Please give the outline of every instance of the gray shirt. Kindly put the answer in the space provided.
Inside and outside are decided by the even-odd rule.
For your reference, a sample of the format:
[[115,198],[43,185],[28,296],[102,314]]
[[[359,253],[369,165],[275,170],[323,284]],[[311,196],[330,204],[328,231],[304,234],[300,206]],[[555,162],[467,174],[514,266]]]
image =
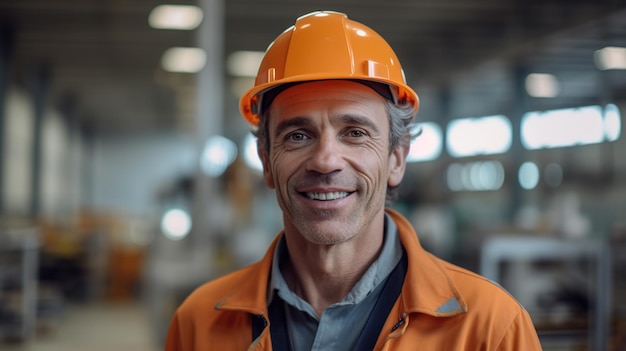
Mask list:
[[290,290],[280,270],[281,257],[285,257],[287,248],[283,237],[280,241],[274,254],[268,298],[268,305],[277,295],[286,305],[286,323],[291,344],[293,350],[348,350],[354,347],[383,287],[383,283],[400,260],[403,254],[403,250],[397,234],[396,224],[385,214],[385,225],[382,250],[379,256],[372,264],[352,289],[341,301],[330,306],[318,317],[311,305]]

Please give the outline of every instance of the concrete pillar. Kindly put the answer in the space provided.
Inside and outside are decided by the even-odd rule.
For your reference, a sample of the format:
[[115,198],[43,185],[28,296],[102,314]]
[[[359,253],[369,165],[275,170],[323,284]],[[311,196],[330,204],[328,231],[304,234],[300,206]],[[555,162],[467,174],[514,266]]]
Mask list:
[[448,137],[446,132],[448,124],[452,118],[452,93],[449,84],[446,83],[441,86],[438,92],[437,97],[437,101],[439,114],[441,123],[442,133],[443,153],[442,151],[441,159],[446,163],[450,163],[452,159],[447,149],[447,141]]
[[48,67],[44,65],[40,65],[34,69],[32,77],[32,85],[31,96],[32,96],[34,116],[33,121],[33,145],[31,161],[32,165],[31,202],[31,209],[30,214],[33,218],[37,218],[40,214],[41,208],[42,155],[43,135],[43,121],[46,111],[48,94],[49,90],[50,72]]
[[511,120],[512,132],[512,140],[510,156],[511,160],[510,166],[509,193],[509,218],[512,223],[516,214],[523,204],[523,190],[518,180],[518,169],[525,160],[524,156],[525,150],[521,141],[521,119],[524,113],[528,112],[528,97],[525,87],[525,79],[528,74],[528,70],[525,64],[518,62],[512,67],[513,101],[509,115]]
[[[206,52],[206,66],[198,73],[197,88],[197,109],[196,130],[197,154],[199,158],[208,138],[222,133],[224,113],[223,70],[223,63],[224,11],[223,0],[199,0],[198,5],[202,8],[204,15],[203,22],[198,30],[197,45]],[[192,214],[193,228],[191,234],[191,244],[197,247],[203,247],[215,241],[215,224],[211,223],[211,209],[219,202],[218,187],[215,179],[210,178],[202,172],[197,161],[193,197],[193,207]]]
[[15,33],[11,27],[1,27],[0,30],[0,214],[5,210],[4,172],[5,167],[4,163],[5,141],[6,99],[11,80],[11,70],[13,54]]

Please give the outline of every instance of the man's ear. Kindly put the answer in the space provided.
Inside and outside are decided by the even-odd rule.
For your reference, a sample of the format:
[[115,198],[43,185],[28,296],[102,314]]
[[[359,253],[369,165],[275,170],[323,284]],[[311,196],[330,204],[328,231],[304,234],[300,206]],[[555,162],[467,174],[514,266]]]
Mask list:
[[398,186],[402,180],[405,172],[406,166],[406,159],[408,155],[410,148],[410,138],[401,139],[398,144],[395,146],[390,155],[389,161],[389,165],[388,186]]
[[268,159],[269,157],[266,152],[265,146],[261,142],[257,140],[257,153],[262,163],[263,169],[263,176],[265,183],[269,188],[274,189],[275,185],[273,179],[273,177]]

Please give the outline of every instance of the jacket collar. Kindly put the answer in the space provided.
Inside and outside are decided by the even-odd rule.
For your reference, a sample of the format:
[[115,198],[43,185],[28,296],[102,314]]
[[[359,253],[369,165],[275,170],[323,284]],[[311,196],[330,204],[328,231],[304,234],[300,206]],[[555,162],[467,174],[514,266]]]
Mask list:
[[[396,224],[401,242],[408,256],[408,263],[407,274],[401,295],[401,308],[406,313],[418,312],[440,317],[453,316],[467,311],[466,303],[440,261],[422,248],[417,236],[410,223],[401,215],[393,210],[385,209],[386,212]],[[226,295],[214,307],[219,310],[236,310],[245,311],[250,313],[267,315],[267,292],[274,252],[283,233],[282,230],[274,239],[263,257],[258,263],[248,266],[237,288]]]
[[272,241],[263,257],[260,261],[245,268],[246,272],[241,276],[242,278],[235,289],[218,301],[214,308],[218,310],[242,310],[254,314],[267,316],[267,292],[270,276],[274,252],[283,233],[282,230]]
[[421,247],[418,237],[410,223],[401,215],[393,210],[387,209],[387,213],[397,225],[401,242],[408,255],[408,263],[407,274],[401,295],[404,312],[408,313],[419,312],[438,317],[443,317],[457,315],[467,311],[467,306],[463,298],[443,265],[442,261],[426,251]]

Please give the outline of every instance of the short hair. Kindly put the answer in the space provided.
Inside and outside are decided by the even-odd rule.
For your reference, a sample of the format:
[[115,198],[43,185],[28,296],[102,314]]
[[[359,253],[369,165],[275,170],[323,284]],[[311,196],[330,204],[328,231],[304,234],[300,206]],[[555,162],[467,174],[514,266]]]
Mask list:
[[[390,143],[390,153],[401,143],[407,145],[421,134],[421,129],[416,129],[414,119],[415,113],[413,105],[409,102],[402,102],[395,104],[392,100],[385,99],[385,108],[389,119],[390,131],[389,137]],[[257,146],[261,147],[260,151],[269,156],[270,143],[268,134],[269,122],[269,108],[266,108],[260,115],[260,120],[257,128],[252,130],[252,134],[257,137]],[[398,186],[388,186],[386,194],[386,202],[388,205],[398,198]]]

